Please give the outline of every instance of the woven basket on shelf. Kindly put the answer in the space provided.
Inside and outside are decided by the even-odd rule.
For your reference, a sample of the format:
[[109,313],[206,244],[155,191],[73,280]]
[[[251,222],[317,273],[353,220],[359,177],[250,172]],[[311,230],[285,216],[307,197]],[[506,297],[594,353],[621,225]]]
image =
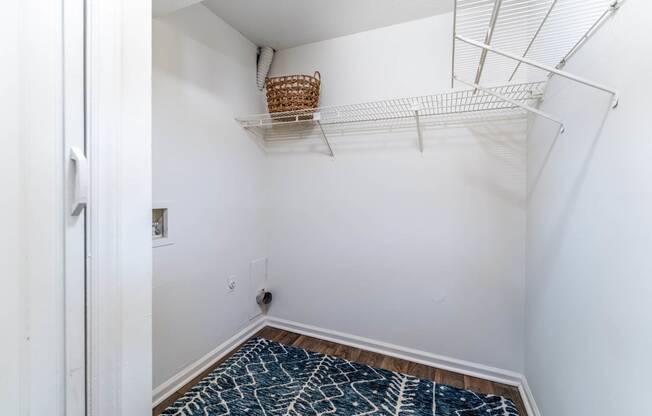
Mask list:
[[[267,78],[266,83],[266,89],[268,110],[270,114],[311,109],[317,108],[319,104],[321,78],[320,74],[317,70],[313,76],[305,75],[295,75]],[[308,117],[303,115],[301,118]]]

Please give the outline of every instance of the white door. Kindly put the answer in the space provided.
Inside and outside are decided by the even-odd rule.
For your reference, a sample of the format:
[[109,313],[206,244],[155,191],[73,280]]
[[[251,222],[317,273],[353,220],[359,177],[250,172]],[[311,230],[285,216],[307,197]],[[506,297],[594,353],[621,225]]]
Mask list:
[[85,354],[85,221],[83,209],[78,216],[72,216],[73,192],[84,188],[72,186],[79,171],[69,158],[74,146],[82,163],[84,151],[84,0],[22,0],[3,3],[0,31],[0,155],[0,217],[4,218],[0,238],[0,399],[2,416],[31,415],[76,416],[85,414],[86,359]]
[[87,206],[89,198],[90,173],[87,155],[85,113],[85,13],[84,0],[63,0],[63,85],[64,143],[65,209],[65,283],[64,287],[65,307],[64,319],[65,339],[65,416],[81,416],[86,414],[87,405],[86,400],[87,368],[86,361],[86,300]]
[[[3,3],[0,43],[0,215],[3,220],[0,245],[0,415],[137,416],[151,414],[151,197],[150,94],[151,2],[147,0],[22,0]],[[92,182],[89,207],[83,207],[89,170]],[[84,169],[84,158],[88,159],[91,169]]]

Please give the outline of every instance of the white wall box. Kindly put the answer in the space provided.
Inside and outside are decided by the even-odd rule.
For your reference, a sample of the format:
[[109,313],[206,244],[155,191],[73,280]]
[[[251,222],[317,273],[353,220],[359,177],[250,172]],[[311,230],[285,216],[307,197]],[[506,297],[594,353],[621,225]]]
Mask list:
[[168,246],[174,244],[174,240],[172,238],[172,228],[171,224],[173,216],[173,203],[169,201],[154,201],[152,209],[152,245],[154,248]]

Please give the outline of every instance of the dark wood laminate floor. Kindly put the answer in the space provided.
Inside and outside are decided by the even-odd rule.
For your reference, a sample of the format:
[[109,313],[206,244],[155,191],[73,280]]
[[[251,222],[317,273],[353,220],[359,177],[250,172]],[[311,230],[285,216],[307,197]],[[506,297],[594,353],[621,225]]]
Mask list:
[[[517,387],[502,384],[460,374],[371,352],[270,327],[266,327],[256,335],[266,339],[320,353],[336,356],[375,367],[403,373],[424,379],[429,379],[439,383],[472,390],[484,394],[495,394],[510,398],[517,406],[522,416],[527,416],[526,412]],[[229,358],[231,354],[229,354],[213,366],[181,388],[163,402],[153,409],[153,416],[157,416],[222,363]]]

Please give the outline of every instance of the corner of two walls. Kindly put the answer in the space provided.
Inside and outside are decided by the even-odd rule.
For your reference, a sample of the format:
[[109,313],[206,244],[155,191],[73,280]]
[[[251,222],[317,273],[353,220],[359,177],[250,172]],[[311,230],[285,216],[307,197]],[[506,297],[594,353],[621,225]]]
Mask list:
[[[256,46],[249,41],[202,5],[196,5],[153,20],[153,201],[169,209],[170,239],[173,244],[154,248],[153,326],[154,362],[154,387],[159,386],[199,360],[249,324],[251,317],[256,314],[255,294],[250,283],[250,261],[265,257],[264,230],[265,155],[234,120],[235,115],[262,110],[263,99],[255,84]],[[235,291],[229,292],[227,280],[234,275],[237,283]]]
[[[335,160],[314,151],[298,155],[276,150],[268,155],[268,199],[266,203],[270,266],[270,279],[275,289],[271,317],[519,373],[523,372],[526,198],[526,121],[520,120],[426,130],[424,155],[419,154],[415,133],[372,135],[361,137],[330,137],[336,152]],[[323,85],[322,105],[335,105],[436,93],[449,90],[452,16],[447,14],[279,51],[272,66],[272,75],[321,72]],[[324,145],[315,140],[316,150]]]
[[565,70],[620,90],[620,105],[615,109],[610,109],[611,95],[558,77],[550,79],[542,109],[562,118],[568,130],[555,141],[555,126],[542,119],[531,120],[528,141],[528,210],[526,324],[526,376],[541,414],[548,416],[629,415],[650,413],[645,399],[652,390],[650,352],[652,348],[652,282],[650,278],[652,237],[652,170],[650,160],[652,150],[648,78],[652,68],[652,39],[649,35],[652,24],[652,6],[647,2],[627,1],[570,61]]

